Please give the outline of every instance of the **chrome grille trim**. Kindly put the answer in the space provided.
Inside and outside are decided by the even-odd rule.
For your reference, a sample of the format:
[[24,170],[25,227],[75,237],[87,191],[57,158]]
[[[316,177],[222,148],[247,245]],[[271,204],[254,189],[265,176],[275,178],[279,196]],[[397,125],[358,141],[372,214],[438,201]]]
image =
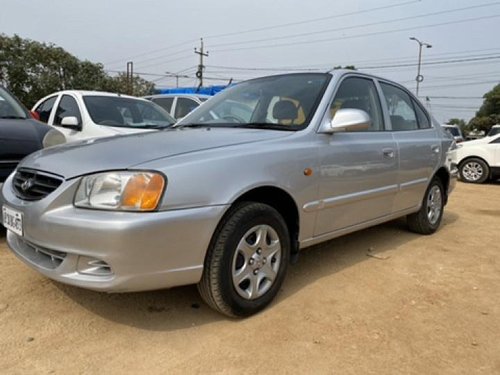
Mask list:
[[13,189],[17,197],[24,200],[33,201],[39,200],[45,197],[54,191],[62,184],[63,180],[61,177],[44,172],[20,168],[15,174],[13,180]]

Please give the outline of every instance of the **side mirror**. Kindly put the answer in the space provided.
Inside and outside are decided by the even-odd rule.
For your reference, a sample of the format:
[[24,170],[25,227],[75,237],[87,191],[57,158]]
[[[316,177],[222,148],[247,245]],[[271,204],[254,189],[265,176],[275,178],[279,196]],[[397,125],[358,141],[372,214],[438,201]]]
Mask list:
[[81,125],[78,120],[75,116],[67,116],[62,119],[61,124],[62,127],[74,130],[81,130]]
[[334,133],[334,132],[357,131],[361,131],[369,129],[371,122],[370,116],[366,112],[362,110],[349,108],[339,109],[335,114],[333,119],[331,120],[330,125],[329,132]]

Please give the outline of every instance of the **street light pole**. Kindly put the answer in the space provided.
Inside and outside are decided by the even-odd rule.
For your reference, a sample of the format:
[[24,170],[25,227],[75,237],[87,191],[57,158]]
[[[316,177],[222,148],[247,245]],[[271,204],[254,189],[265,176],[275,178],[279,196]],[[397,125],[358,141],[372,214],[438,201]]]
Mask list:
[[421,41],[415,37],[411,37],[408,39],[416,41],[419,45],[418,66],[417,70],[416,83],[416,95],[418,98],[419,92],[419,85],[424,79],[423,75],[421,75],[421,69],[422,49],[423,45],[427,48],[432,48],[432,45],[429,44]]

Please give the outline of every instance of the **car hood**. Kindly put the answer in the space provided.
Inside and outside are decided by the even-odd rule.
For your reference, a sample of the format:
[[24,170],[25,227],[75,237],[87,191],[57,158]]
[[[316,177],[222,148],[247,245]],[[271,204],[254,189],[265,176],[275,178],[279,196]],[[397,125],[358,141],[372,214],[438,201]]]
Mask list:
[[0,119],[0,159],[4,159],[19,160],[31,153],[42,148],[42,141],[43,135],[51,128],[47,126],[30,119],[20,120]]
[[236,145],[280,138],[288,136],[293,133],[286,131],[281,131],[235,128],[189,128],[177,129],[173,128],[162,131],[138,133],[130,135],[86,140],[44,149],[29,156],[19,166],[48,172],[59,175],[67,179],[96,172],[110,170],[121,170],[136,167],[144,163],[177,155]]
[[487,144],[491,142],[491,141],[495,139],[494,137],[489,137],[487,136],[479,139],[467,141],[460,144],[463,147],[470,147],[478,145]]

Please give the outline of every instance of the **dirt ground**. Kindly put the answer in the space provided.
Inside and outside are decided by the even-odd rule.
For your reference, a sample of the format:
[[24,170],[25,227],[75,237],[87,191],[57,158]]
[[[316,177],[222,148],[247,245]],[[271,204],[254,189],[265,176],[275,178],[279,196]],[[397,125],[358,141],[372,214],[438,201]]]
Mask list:
[[418,374],[500,374],[500,183],[477,186],[458,183],[445,212],[441,229],[433,236],[421,236],[406,232],[405,220],[398,220],[338,239],[303,252],[297,264],[291,267],[277,300],[263,312],[246,320],[230,320],[214,312],[202,303],[194,286],[154,292],[109,295],[57,284],[31,270],[12,255],[5,244],[5,231],[0,232],[0,374],[129,373],[155,374],[198,373]]

